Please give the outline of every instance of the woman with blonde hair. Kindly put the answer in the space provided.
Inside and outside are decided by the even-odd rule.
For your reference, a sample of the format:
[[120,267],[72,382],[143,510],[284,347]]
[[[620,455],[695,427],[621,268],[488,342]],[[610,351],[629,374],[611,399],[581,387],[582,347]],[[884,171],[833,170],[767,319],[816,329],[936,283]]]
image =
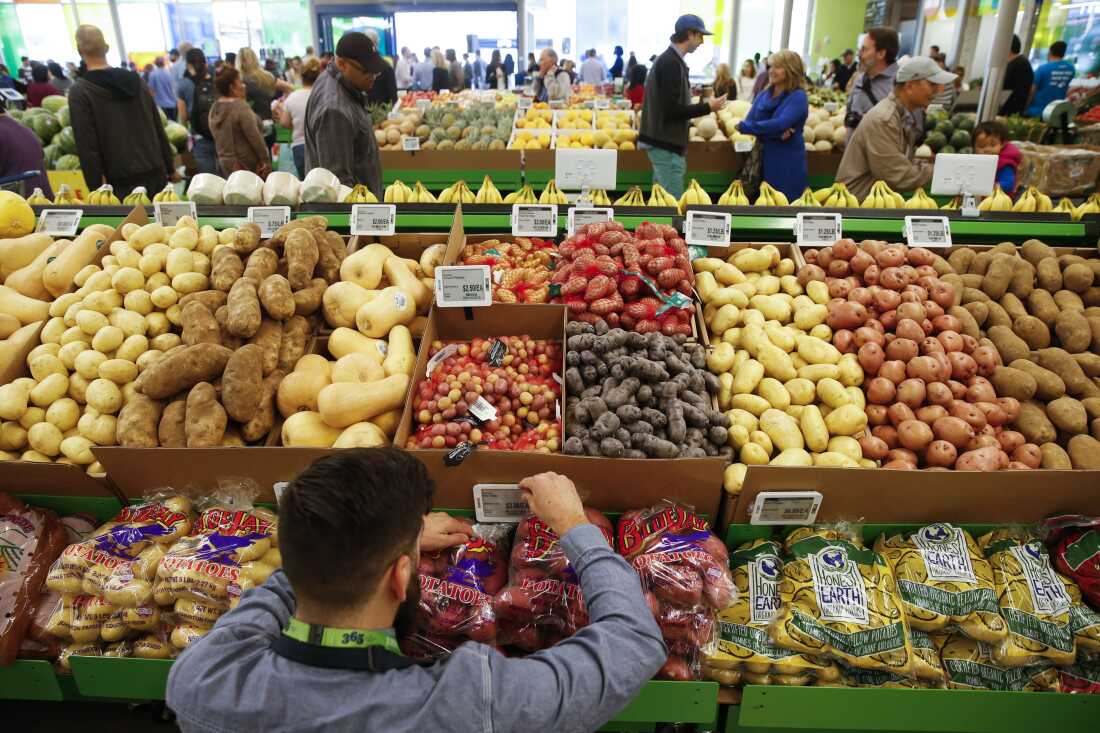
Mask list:
[[801,57],[791,50],[785,49],[773,54],[769,59],[768,84],[756,97],[746,119],[737,125],[739,132],[757,136],[757,144],[762,145],[762,179],[786,195],[789,200],[797,199],[807,186],[807,165],[803,129],[808,116],[808,98],[805,90],[806,80],[804,67]]
[[731,71],[729,65],[725,63],[720,63],[717,68],[714,81],[712,85],[713,91],[715,97],[726,96],[732,96],[731,92],[735,92],[734,85],[734,81],[731,76]]
[[264,69],[253,49],[246,47],[239,49],[237,57],[237,66],[246,89],[246,99],[249,105],[261,120],[272,120],[272,102],[278,91],[288,95],[295,88],[286,81],[275,78],[271,73]]
[[746,59],[742,65],[740,72],[736,80],[736,84],[737,90],[736,99],[751,102],[753,98],[753,91],[757,74],[755,64],[752,59]]
[[438,93],[451,88],[451,79],[448,65],[444,55],[439,49],[433,49],[431,56],[431,61],[433,66],[432,79],[432,89]]

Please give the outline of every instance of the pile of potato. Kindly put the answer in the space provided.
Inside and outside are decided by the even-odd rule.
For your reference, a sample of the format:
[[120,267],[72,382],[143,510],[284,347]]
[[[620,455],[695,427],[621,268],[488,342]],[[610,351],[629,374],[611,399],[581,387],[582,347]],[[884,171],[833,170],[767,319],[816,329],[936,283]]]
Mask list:
[[739,491],[748,465],[874,467],[874,462],[864,458],[858,439],[868,426],[861,386],[865,375],[854,353],[843,354],[829,342],[834,332],[829,323],[829,292],[824,283],[807,283],[805,289],[795,276],[795,263],[771,244],[758,249],[739,249],[724,261],[716,257],[693,260],[697,290],[705,305],[704,317],[713,347],[707,358],[707,365],[720,379],[719,406],[730,419],[729,440],[741,459],[726,470],[725,489],[733,494]]

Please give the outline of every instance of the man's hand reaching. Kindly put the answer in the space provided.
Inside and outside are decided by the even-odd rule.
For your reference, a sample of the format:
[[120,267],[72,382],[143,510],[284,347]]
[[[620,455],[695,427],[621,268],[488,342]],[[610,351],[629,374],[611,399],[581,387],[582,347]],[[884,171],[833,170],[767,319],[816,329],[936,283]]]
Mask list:
[[574,484],[569,478],[553,472],[545,472],[519,481],[519,487],[524,491],[524,497],[533,513],[548,524],[560,538],[575,526],[589,522]]
[[424,524],[420,544],[421,551],[432,552],[449,548],[469,541],[472,536],[471,526],[468,522],[451,516],[443,512],[431,512],[424,517]]
[[727,102],[727,95],[724,95],[708,100],[708,104],[712,112],[718,112],[726,106]]

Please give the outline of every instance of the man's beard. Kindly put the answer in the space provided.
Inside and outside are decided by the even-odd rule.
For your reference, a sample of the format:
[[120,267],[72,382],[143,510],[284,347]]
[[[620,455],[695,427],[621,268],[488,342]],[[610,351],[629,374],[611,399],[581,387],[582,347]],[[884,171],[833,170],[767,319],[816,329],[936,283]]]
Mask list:
[[419,580],[419,574],[414,572],[411,577],[406,592],[406,598],[398,608],[393,624],[396,637],[400,639],[410,636],[415,632],[418,626],[418,620],[420,613],[420,606],[421,590]]

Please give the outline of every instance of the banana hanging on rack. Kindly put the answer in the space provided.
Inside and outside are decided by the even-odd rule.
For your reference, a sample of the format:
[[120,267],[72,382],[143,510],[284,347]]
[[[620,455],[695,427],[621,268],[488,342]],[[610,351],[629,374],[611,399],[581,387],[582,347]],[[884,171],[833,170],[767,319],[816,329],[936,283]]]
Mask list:
[[47,205],[51,203],[49,199],[44,196],[44,194],[40,188],[35,188],[30,196],[26,200],[27,204],[32,205]]
[[488,175],[486,175],[475,197],[475,203],[484,204],[497,204],[504,203],[500,193],[497,189]]
[[904,203],[904,208],[909,209],[937,209],[937,204],[933,199],[925,193],[923,187],[917,189],[908,201]]
[[1013,211],[1022,211],[1034,206],[1034,202],[1026,192],[1020,198],[1014,205],[1011,199],[1002,189],[999,184],[995,184],[992,193],[988,196],[984,198],[978,207],[979,211],[992,211],[996,212]]
[[818,208],[822,206],[815,197],[814,193],[811,189],[807,187],[800,198],[793,202],[792,205],[798,207],[805,207]]
[[412,200],[418,203],[433,203],[437,202],[436,197],[423,185],[421,181],[416,181]]
[[54,204],[72,205],[81,203],[78,199],[67,184],[62,184],[55,196]]
[[761,183],[760,194],[754,205],[759,206],[786,206],[790,205],[786,196],[781,192],[775,189],[765,181]]
[[96,206],[121,205],[121,201],[114,195],[113,188],[110,184],[105,184],[89,194],[88,204]]
[[678,205],[681,211],[685,210],[686,206],[691,205],[711,205],[712,201],[708,193],[700,187],[696,179],[692,179],[679,200]]
[[744,192],[743,186],[740,180],[734,180],[722,195],[718,198],[718,205],[739,206],[748,206],[749,204],[747,197]]
[[1074,210],[1073,216],[1074,220],[1079,220],[1084,216],[1088,214],[1100,214],[1100,194],[1094,193]]
[[151,202],[144,187],[137,187],[123,199],[123,204],[129,206],[141,205],[142,206],[149,205]]
[[174,187],[170,182],[164,188],[153,197],[153,202],[179,202],[180,199]]

